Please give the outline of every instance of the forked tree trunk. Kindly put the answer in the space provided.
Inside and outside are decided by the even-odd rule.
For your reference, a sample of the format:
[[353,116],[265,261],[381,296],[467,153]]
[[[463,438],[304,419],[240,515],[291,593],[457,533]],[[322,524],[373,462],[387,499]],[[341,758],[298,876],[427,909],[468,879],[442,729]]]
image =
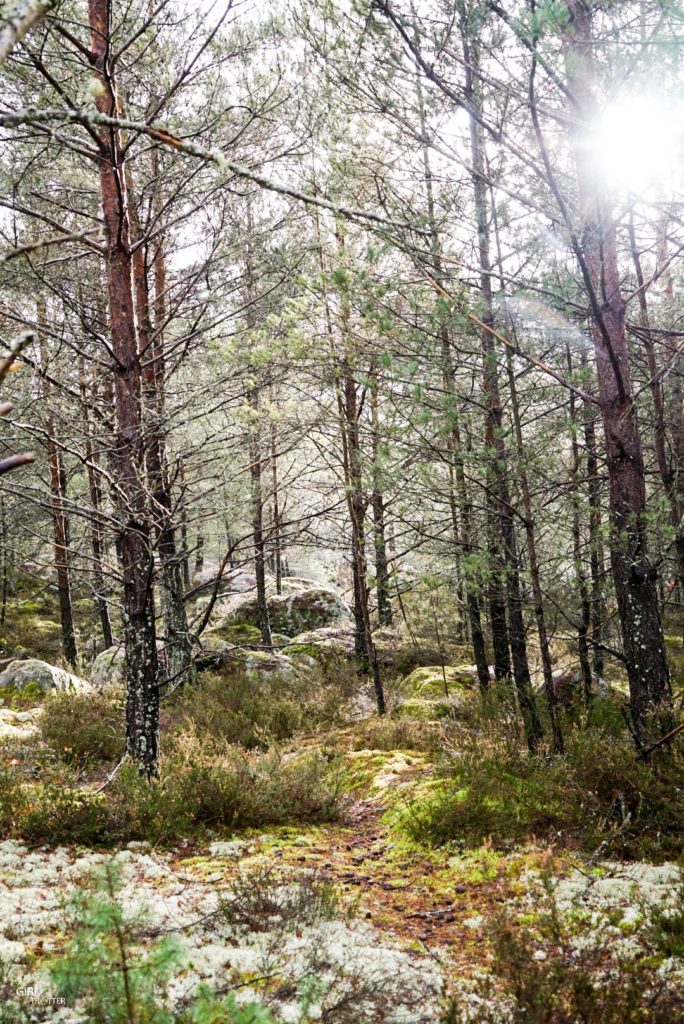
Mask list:
[[[106,262],[111,340],[114,365],[115,450],[112,457],[117,470],[118,515],[121,521],[119,540],[123,577],[123,629],[126,665],[126,751],[147,778],[158,775],[159,685],[153,593],[154,560],[151,539],[151,525],[145,485],[145,448],[143,435],[141,369],[137,335],[133,289],[128,202],[120,134],[115,128],[105,128],[98,133],[100,156],[98,160],[101,202],[106,242]],[[118,114],[112,68],[109,64],[111,49],[109,14],[111,6],[106,0],[89,0],[88,7],[94,72],[103,88],[97,99],[98,110],[111,117]]]
[[[570,113],[577,125],[574,154],[579,194],[582,238],[579,254],[585,283],[589,293],[600,402],[606,442],[610,500],[611,562],[630,689],[630,702],[635,734],[646,744],[651,738],[651,727],[660,731],[670,720],[671,688],[659,609],[656,572],[648,557],[647,541],[645,472],[630,373],[625,328],[625,307],[620,288],[615,222],[583,140],[584,126],[592,123],[598,111],[595,100],[591,8],[581,0],[568,0],[569,23],[565,35],[566,72],[574,103]],[[654,713],[664,721],[648,722]]]
[[[166,317],[166,270],[163,233],[158,234],[154,244],[153,259],[154,294],[154,327],[152,323],[152,307],[145,249],[142,244],[142,235],[135,207],[131,174],[127,171],[130,205],[131,239],[134,244],[132,260],[134,287],[138,325],[138,346],[141,360],[144,413],[145,450],[150,505],[160,567],[159,578],[160,603],[164,627],[164,651],[167,682],[174,687],[194,683],[196,675],[192,654],[192,643],[185,604],[182,556],[177,550],[172,494],[168,468],[165,397],[166,383],[164,332]],[[157,182],[159,169],[155,150],[152,162],[153,179]],[[160,201],[155,193],[155,210],[160,217]]]

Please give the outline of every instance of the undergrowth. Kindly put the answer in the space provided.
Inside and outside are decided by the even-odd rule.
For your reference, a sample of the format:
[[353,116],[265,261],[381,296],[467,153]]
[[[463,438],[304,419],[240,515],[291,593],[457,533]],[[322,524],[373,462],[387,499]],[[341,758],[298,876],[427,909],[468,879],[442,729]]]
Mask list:
[[440,765],[437,785],[426,795],[408,804],[400,818],[400,826],[414,840],[435,846],[453,842],[470,847],[487,840],[505,850],[535,838],[549,844],[629,858],[660,859],[679,856],[684,848],[681,825],[684,815],[684,763],[676,748],[651,763],[638,759],[630,735],[618,724],[616,711],[596,708],[589,719],[565,721],[566,753],[561,757],[546,751],[530,756],[520,735],[519,725],[506,706],[495,706],[490,702],[472,708],[470,719],[458,728]]
[[34,774],[34,752],[27,753],[25,763],[15,757],[0,767],[0,828],[2,834],[35,843],[78,843],[110,846],[136,839],[168,844],[180,838],[204,833],[208,829],[234,829],[290,822],[332,820],[338,813],[340,789],[335,763],[317,753],[287,757],[277,750],[249,752],[230,744],[209,743],[192,731],[177,736],[173,748],[163,758],[158,784],[149,785],[131,764],[124,764],[103,793],[82,790],[74,773],[67,766],[46,761],[38,779]]
[[[492,949],[491,974],[477,978],[473,991],[454,995],[443,1024],[456,1024],[473,1020],[473,996],[476,1001],[478,1024],[610,1024],[669,1024],[684,1019],[684,996],[675,976],[669,976],[666,958],[672,954],[671,941],[676,934],[676,948],[680,949],[683,937],[680,895],[678,912],[670,919],[670,910],[660,906],[648,909],[639,943],[623,945],[593,928],[588,934],[578,931],[571,915],[563,915],[556,901],[551,876],[542,879],[546,894],[540,911],[531,922],[527,914],[521,918],[512,908],[504,908],[490,918],[486,931]],[[662,942],[664,920],[668,942]]]

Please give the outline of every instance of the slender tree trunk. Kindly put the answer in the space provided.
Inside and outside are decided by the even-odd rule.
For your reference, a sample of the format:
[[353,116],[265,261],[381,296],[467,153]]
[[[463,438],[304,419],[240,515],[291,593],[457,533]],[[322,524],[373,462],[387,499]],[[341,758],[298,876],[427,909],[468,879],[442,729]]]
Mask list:
[[[668,503],[670,523],[674,536],[674,542],[676,592],[680,597],[684,591],[684,524],[677,478],[669,461],[666,450],[665,405],[661,380],[652,338],[647,295],[639,250],[637,246],[633,220],[630,220],[629,231],[632,256],[636,274],[643,342],[646,351],[649,382],[654,408],[654,444],[659,472]],[[675,420],[675,438],[684,432],[681,422],[682,410],[680,401]],[[681,615],[680,629],[684,632],[684,614]]]
[[[112,348],[114,362],[115,454],[121,523],[119,542],[123,573],[123,626],[126,660],[126,750],[147,778],[158,775],[159,686],[153,593],[154,560],[152,551],[150,518],[145,487],[145,450],[142,419],[142,386],[133,290],[129,213],[121,140],[117,129],[108,128],[99,132],[100,157],[99,161],[100,189],[106,241],[106,262]],[[104,88],[96,100],[99,111],[113,117],[119,114],[110,59],[110,7],[107,0],[88,0],[94,73]]]
[[[564,751],[564,741],[558,715],[558,701],[554,686],[551,653],[545,618],[542,587],[534,524],[534,517],[528,475],[525,467],[526,459],[512,351],[507,347],[506,357],[511,409],[516,442],[518,473],[523,505],[525,533],[531,583],[542,667],[543,683],[555,751],[561,755]],[[492,207],[501,294],[505,294],[505,284],[498,224],[492,195]]]
[[[264,491],[262,442],[260,386],[254,385],[248,388],[247,400],[251,411],[249,427],[249,450],[252,526],[257,598],[257,619],[264,647],[269,650],[274,649],[269,615],[266,582],[266,569],[267,557],[264,524]],[[247,312],[247,327],[250,331],[256,327],[256,292],[250,244],[254,234],[251,200],[247,200],[248,245],[245,272]]]
[[[78,657],[71,593],[70,550],[70,523],[66,507],[67,489],[66,471],[56,432],[56,422],[50,406],[51,390],[47,378],[43,375],[42,384],[43,400],[46,412],[45,417],[46,444],[50,476],[51,512],[53,531],[55,566],[57,582],[63,654],[70,665],[75,666]],[[37,306],[37,320],[39,325],[44,325],[46,321],[45,303],[39,299]],[[45,371],[47,364],[47,350],[44,338],[41,338],[41,363]]]
[[[108,589],[105,579],[105,541],[101,518],[102,497],[96,451],[94,446],[88,411],[88,400],[84,367],[82,367],[80,392],[82,413],[84,424],[86,461],[88,485],[92,514],[90,529],[91,548],[93,556],[93,589],[100,622],[105,649],[112,648],[114,640],[107,598]],[[97,383],[93,379],[93,392]]]
[[195,550],[194,569],[195,574],[199,574],[203,571],[204,565],[204,537],[202,533],[198,532],[196,536]]
[[180,525],[181,537],[182,570],[183,584],[186,591],[190,590],[191,584],[188,541],[188,522],[186,496],[186,483],[184,461],[182,457],[179,457],[179,480],[181,491]]
[[575,101],[570,113],[578,125],[575,148],[575,162],[579,192],[582,227],[581,265],[590,300],[600,402],[605,434],[610,495],[611,561],[630,688],[630,704],[636,736],[648,742],[650,738],[649,720],[654,713],[663,711],[663,722],[652,723],[658,731],[670,721],[671,688],[659,609],[656,572],[648,557],[646,513],[645,471],[631,382],[625,331],[625,307],[621,293],[614,220],[580,136],[585,125],[592,122],[598,108],[593,96],[594,80],[591,8],[581,0],[568,0],[567,7],[570,18],[565,38],[566,74]]
[[528,477],[525,468],[525,453],[512,353],[508,348],[506,353],[512,416],[515,431],[518,462],[518,473],[522,496],[529,569],[540,650],[544,688],[555,751],[562,754],[564,750],[564,741],[558,717],[558,702],[554,686],[551,654],[544,611],[540,568],[537,552],[533,511]]
[[282,545],[281,522],[277,452],[277,437],[276,424],[272,420],[270,430],[270,437],[271,451],[270,456],[272,496],[272,538],[273,572],[276,584],[276,592],[279,596],[282,592],[282,579],[283,575],[282,562]]
[[[592,675],[589,651],[589,630],[592,616],[591,599],[583,566],[581,519],[581,510],[582,500],[580,479],[581,475],[581,460],[578,436],[580,425],[577,415],[575,396],[571,390],[569,399],[570,407],[570,415],[572,458],[571,474],[573,507],[572,526],[573,553],[580,604],[580,615],[578,625],[578,652],[585,704],[588,708],[592,698]],[[573,367],[570,346],[566,345],[566,350],[569,378],[572,379]]]
[[371,506],[373,517],[373,528],[375,559],[376,590],[378,621],[380,625],[392,626],[392,610],[389,591],[389,574],[385,532],[385,504],[381,462],[378,380],[377,367],[372,367],[370,374],[370,389],[372,430],[373,488],[371,498]]
[[[132,176],[127,168],[126,176],[130,203],[131,240],[134,244],[132,262],[138,329],[138,344],[141,360],[145,426],[146,463],[152,517],[160,567],[159,580],[160,603],[164,627],[164,650],[167,681],[174,686],[195,683],[196,675],[192,654],[192,645],[185,604],[185,590],[183,582],[182,556],[177,549],[172,495],[167,463],[165,394],[166,384],[164,333],[166,317],[166,270],[163,233],[156,236],[152,258],[154,282],[154,327],[152,321],[152,308],[147,261],[147,247],[143,245],[142,233],[135,208]],[[158,161],[155,149],[152,158],[152,172],[156,183],[158,176]],[[159,197],[155,195],[154,200],[157,216],[161,215]]]
[[[344,352],[341,358],[337,356],[331,316],[326,294],[326,318],[331,351],[335,360],[336,387],[342,447],[345,488],[351,526],[352,542],[352,566],[354,597],[355,637],[356,652],[363,670],[371,672],[378,711],[382,715],[386,710],[385,694],[373,637],[368,598],[369,593],[365,543],[366,500],[363,487],[363,457],[360,440],[360,412],[352,362],[353,345],[350,335],[350,311],[348,297],[341,292],[341,330]],[[344,235],[338,223],[336,235],[339,256],[344,259]],[[320,228],[317,220],[321,264],[323,270],[323,255],[320,240]]]
[[5,497],[4,494],[0,493],[0,552],[2,563],[2,591],[0,609],[0,624],[4,625],[6,620],[6,615],[9,585],[8,572],[8,552],[9,540],[7,526],[7,517]]
[[356,384],[346,356],[342,365],[342,385],[341,389],[345,444],[345,474],[348,506],[352,530],[352,555],[354,584],[356,635],[357,652],[360,658],[362,668],[372,674],[377,705],[379,714],[384,714],[386,709],[384,691],[372,632],[368,596],[369,590],[365,546],[365,497],[363,492],[362,463],[359,429],[359,415]]
[[[442,324],[440,330],[442,370],[443,384],[448,403],[447,414],[450,449],[449,479],[450,483],[449,499],[455,556],[457,563],[462,561],[462,553],[469,559],[474,555],[472,506],[468,494],[461,440],[450,332],[446,324]],[[480,587],[473,573],[462,568],[461,573],[464,588],[469,630],[480,688],[483,692],[490,684],[485,636],[482,625],[480,607]],[[435,208],[433,178],[427,143],[422,148],[431,253],[435,278],[438,288],[443,285],[443,263]],[[427,124],[421,80],[418,74],[416,83],[421,135],[427,138]],[[504,661],[508,662],[508,645],[506,637]],[[458,522],[459,512],[462,526],[462,537],[459,536]],[[499,659],[504,651],[500,650]]]
[[[589,529],[590,585],[590,629],[593,673],[597,680],[602,680],[604,675],[604,631],[607,615],[604,587],[605,578],[604,561],[604,550],[601,529],[601,483],[596,438],[596,416],[593,405],[586,401],[583,406],[584,442],[586,454],[587,496],[589,508]],[[582,365],[586,367],[586,355],[583,351],[581,358]]]
[[[498,379],[496,350],[490,330],[494,322],[492,292],[490,248],[484,155],[478,122],[471,112],[469,116],[472,178],[477,228],[481,300],[483,305],[481,338],[483,365],[483,390],[486,404],[485,431],[490,489],[496,499],[500,532],[503,543],[504,569],[510,647],[516,693],[525,728],[526,739],[531,752],[535,749],[542,735],[542,731],[532,690],[527,654],[515,526],[507,479],[507,463],[503,432],[503,421]],[[468,27],[463,23],[463,39],[466,74],[466,90],[472,111],[480,103],[475,88],[473,71],[478,65],[478,55],[469,38]],[[495,639],[495,657],[503,657],[503,636]],[[497,629],[503,626],[500,607],[492,609],[497,618]]]
[[272,650],[273,643],[269,615],[266,582],[266,546],[264,536],[264,513],[263,478],[261,447],[261,432],[259,424],[259,394],[257,389],[251,389],[248,398],[253,414],[253,421],[250,425],[250,441],[249,446],[252,516],[252,531],[254,550],[257,599],[257,617],[263,644],[268,650]]

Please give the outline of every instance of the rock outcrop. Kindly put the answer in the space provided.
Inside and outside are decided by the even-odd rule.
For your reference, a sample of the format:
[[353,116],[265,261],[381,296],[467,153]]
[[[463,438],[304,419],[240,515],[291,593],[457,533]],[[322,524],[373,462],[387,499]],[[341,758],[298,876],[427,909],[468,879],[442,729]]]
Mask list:
[[12,661],[0,675],[0,689],[7,689],[21,691],[31,687],[42,693],[47,693],[57,690],[72,690],[78,692],[86,692],[92,689],[91,684],[87,681],[62,669],[36,659],[30,659],[23,661]]
[[[272,630],[290,637],[305,631],[348,622],[351,616],[350,610],[342,598],[334,591],[322,587],[314,586],[281,594],[269,594],[268,599],[269,618]],[[258,620],[256,595],[251,593],[233,599],[226,615],[218,626],[256,625]]]

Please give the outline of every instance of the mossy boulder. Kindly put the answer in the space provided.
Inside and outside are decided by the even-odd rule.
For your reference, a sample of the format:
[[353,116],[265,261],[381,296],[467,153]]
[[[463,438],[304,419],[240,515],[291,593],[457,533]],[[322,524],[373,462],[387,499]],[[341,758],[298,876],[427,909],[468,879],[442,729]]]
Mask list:
[[453,698],[435,699],[420,698],[416,697],[405,700],[397,709],[396,716],[401,719],[409,719],[421,721],[437,721],[451,717],[462,707],[462,702]]
[[[260,628],[249,624],[243,623],[235,625],[221,625],[211,630],[206,636],[213,636],[234,646],[239,646],[258,650],[264,648]],[[275,649],[283,649],[291,642],[290,637],[284,634],[272,631],[272,639]]]
[[230,654],[230,662],[244,671],[247,675],[266,676],[274,682],[289,680],[293,678],[296,672],[296,668],[291,659],[278,652],[254,651],[236,647]]
[[30,686],[41,693],[47,693],[57,690],[87,692],[92,689],[91,684],[87,681],[62,669],[36,659],[29,659],[25,661],[12,661],[0,675],[0,689],[20,692]]
[[[312,587],[283,594],[272,594],[268,596],[268,608],[271,627],[276,632],[295,636],[303,631],[315,629],[350,620],[350,611],[343,599],[335,592],[322,587]],[[256,596],[251,594],[233,599],[231,609],[218,630],[223,634],[224,626],[247,624],[256,626],[258,621]]]
[[404,681],[402,687],[408,695],[423,698],[436,698],[449,697],[454,690],[460,693],[467,691],[474,687],[476,680],[473,667],[468,665],[446,666],[433,665],[416,668]]
[[[352,659],[355,655],[355,630],[351,624],[345,624],[318,628],[306,631],[295,636],[284,651],[289,655],[306,654],[323,661],[338,659]],[[397,633],[387,628],[374,631],[373,638],[379,661],[384,664],[393,664],[394,654],[401,646],[401,639]]]
[[223,657],[222,664],[223,669],[233,668],[242,671],[248,676],[252,676],[262,679],[266,678],[275,683],[280,682],[287,682],[295,677],[297,670],[289,657],[276,651],[256,650],[249,650],[245,647],[234,647]]
[[354,628],[350,626],[330,626],[306,631],[298,634],[291,640],[285,649],[285,653],[289,656],[307,655],[321,661],[350,658],[354,656],[355,646]]
[[201,648],[195,653],[195,661],[199,671],[210,670],[228,674],[232,671],[241,671],[251,676],[266,677],[275,682],[289,680],[294,676],[296,669],[291,659],[275,651],[271,652],[255,650],[242,646],[233,645],[217,637],[207,636],[202,638]]
[[[231,594],[239,594],[256,590],[256,577],[252,574],[239,569],[226,569],[221,578],[218,589],[218,595]],[[208,565],[199,573],[195,574],[192,583],[192,587],[203,595],[210,595],[216,585],[216,578],[221,566],[217,563]]]
[[[430,641],[419,638],[410,642],[397,631],[386,627],[374,630],[373,638],[378,659],[381,665],[391,668],[403,674],[408,673],[418,666],[432,668],[444,654],[451,659],[463,657],[467,649],[452,645],[444,651],[435,648]],[[295,636],[285,650],[288,655],[307,654],[322,662],[338,659],[352,659],[355,655],[355,628],[348,622],[341,625],[330,626],[309,630]]]
[[261,630],[256,626],[247,623],[231,624],[226,623],[218,626],[211,630],[212,634],[221,640],[235,646],[256,647],[262,646]]
[[211,671],[230,663],[231,659],[231,654],[235,649],[234,645],[214,636],[206,635],[201,638],[201,643],[193,652],[194,661],[198,671]]
[[104,651],[96,657],[91,668],[90,675],[91,682],[98,690],[110,685],[123,685],[125,681],[125,652],[123,646],[114,646]]

